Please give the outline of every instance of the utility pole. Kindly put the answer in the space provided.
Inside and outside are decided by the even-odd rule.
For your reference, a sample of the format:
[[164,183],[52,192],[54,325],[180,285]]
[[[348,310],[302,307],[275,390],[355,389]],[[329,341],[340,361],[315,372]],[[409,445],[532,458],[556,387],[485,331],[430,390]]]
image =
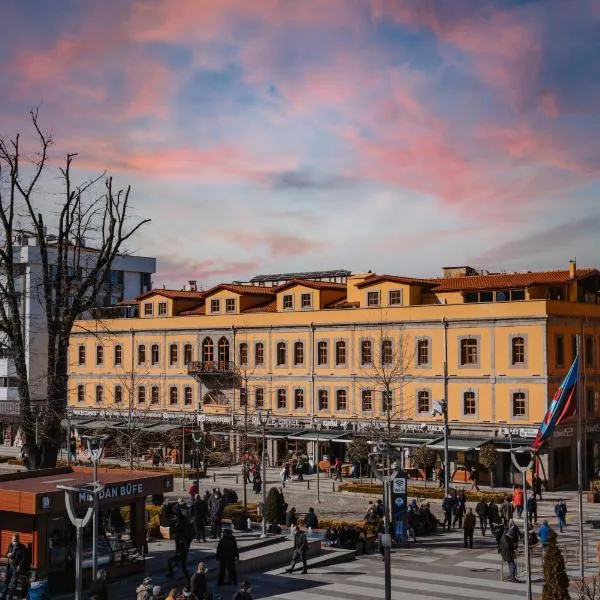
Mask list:
[[266,429],[270,416],[270,409],[262,410],[257,411],[260,425],[262,426],[262,499],[263,503],[262,514],[262,531],[261,538],[267,538],[267,528],[265,512],[266,508],[266,433]]
[[[92,436],[87,436],[82,438],[85,444],[93,466],[93,485],[96,487],[100,485],[98,479],[98,464],[103,454],[104,440],[101,436],[94,437]],[[98,514],[99,510],[98,501],[98,497],[96,493],[93,494],[93,521],[92,525],[93,529],[92,554],[92,570],[93,580],[96,581],[97,567],[97,545],[99,536],[98,533]]]
[[448,496],[450,484],[449,463],[449,444],[448,440],[450,432],[448,422],[448,406],[447,399],[443,399],[435,401],[431,414],[434,417],[439,415],[443,416],[444,422],[444,478],[445,496]]

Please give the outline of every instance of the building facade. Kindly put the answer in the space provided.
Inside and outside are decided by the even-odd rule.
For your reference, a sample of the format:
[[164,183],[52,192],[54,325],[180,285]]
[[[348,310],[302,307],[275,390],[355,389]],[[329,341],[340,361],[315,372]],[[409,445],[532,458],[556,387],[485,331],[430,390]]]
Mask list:
[[[436,450],[443,448],[441,421],[431,413],[435,400],[447,399],[453,471],[466,470],[477,458],[477,449],[489,442],[501,449],[495,480],[509,482],[509,446],[531,442],[550,402],[577,351],[577,339],[581,339],[583,405],[586,466],[590,477],[600,466],[600,422],[597,399],[600,388],[600,273],[593,269],[577,269],[573,262],[566,271],[482,275],[467,267],[445,269],[442,278],[424,279],[373,274],[348,274],[344,282],[301,276],[277,285],[223,284],[206,291],[154,290],[136,297],[139,317],[79,322],[74,329],[70,345],[69,409],[73,419],[112,419],[115,423],[134,412],[137,419],[198,422],[208,431],[228,436],[234,447],[240,427],[253,429],[259,424],[258,411],[269,409],[269,456],[274,462],[291,448],[306,448],[309,453],[341,455],[353,435],[373,436],[378,429],[407,449],[427,442]],[[575,471],[575,424],[560,425],[538,467],[552,487],[572,484]],[[327,450],[315,448],[316,437],[327,444]]]
[[[45,398],[46,388],[45,374],[47,367],[47,336],[46,319],[42,288],[43,276],[40,248],[36,244],[36,237],[21,231],[16,241],[15,251],[20,273],[16,286],[21,292],[21,313],[23,317],[23,324],[27,363],[33,408]],[[156,270],[156,259],[133,256],[117,256],[113,263],[109,279],[101,293],[98,304],[102,307],[109,307],[131,297],[147,292],[151,287],[151,276]],[[0,349],[0,420],[3,430],[4,443],[9,445],[15,442],[20,415],[15,367],[10,348],[7,344],[1,344]],[[51,268],[55,261],[56,251],[49,239],[48,244],[48,257]],[[86,264],[86,254],[94,261],[94,250],[82,251],[82,264]]]

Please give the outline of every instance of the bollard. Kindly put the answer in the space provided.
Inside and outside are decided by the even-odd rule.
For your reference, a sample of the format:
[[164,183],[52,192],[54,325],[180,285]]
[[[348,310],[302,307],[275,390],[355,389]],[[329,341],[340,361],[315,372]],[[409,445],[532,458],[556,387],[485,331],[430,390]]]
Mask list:
[[310,480],[307,480],[307,490],[310,490]]
[[335,489],[335,482],[336,481],[332,482],[332,490],[333,492],[337,491]]
[[236,476],[236,486],[239,482],[238,479],[238,475],[236,474],[235,478]]
[[213,482],[216,482],[216,472],[213,472]]

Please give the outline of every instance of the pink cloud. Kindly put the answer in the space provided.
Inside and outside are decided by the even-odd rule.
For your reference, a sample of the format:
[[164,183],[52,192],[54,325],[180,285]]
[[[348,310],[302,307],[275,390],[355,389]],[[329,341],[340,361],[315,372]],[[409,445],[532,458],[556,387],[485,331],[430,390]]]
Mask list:
[[255,250],[261,248],[265,248],[272,257],[288,257],[311,253],[325,248],[326,244],[321,241],[312,240],[308,238],[292,234],[277,233],[271,232],[254,232],[243,230],[231,231],[219,232],[219,237],[224,238],[239,247],[249,250]]
[[158,257],[157,265],[160,274],[157,279],[163,284],[175,287],[181,287],[190,280],[197,280],[205,289],[221,278],[227,279],[244,278],[254,273],[260,266],[260,260],[254,259],[231,261],[216,259],[211,259],[196,261],[175,256]]

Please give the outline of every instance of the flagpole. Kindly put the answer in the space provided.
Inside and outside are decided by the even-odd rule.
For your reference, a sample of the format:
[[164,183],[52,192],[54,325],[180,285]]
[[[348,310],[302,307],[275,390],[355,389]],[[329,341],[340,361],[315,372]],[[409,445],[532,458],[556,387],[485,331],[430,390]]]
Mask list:
[[[580,371],[581,367],[581,360],[578,361],[577,385],[576,389],[577,399],[577,444],[576,448],[577,454],[578,501],[579,525],[579,543],[580,565],[580,578],[583,583],[585,572],[584,543],[583,514],[583,493],[582,470],[582,453],[581,448],[582,426],[582,394],[581,375]],[[577,348],[577,357],[580,359],[581,341],[581,334],[576,334]]]

